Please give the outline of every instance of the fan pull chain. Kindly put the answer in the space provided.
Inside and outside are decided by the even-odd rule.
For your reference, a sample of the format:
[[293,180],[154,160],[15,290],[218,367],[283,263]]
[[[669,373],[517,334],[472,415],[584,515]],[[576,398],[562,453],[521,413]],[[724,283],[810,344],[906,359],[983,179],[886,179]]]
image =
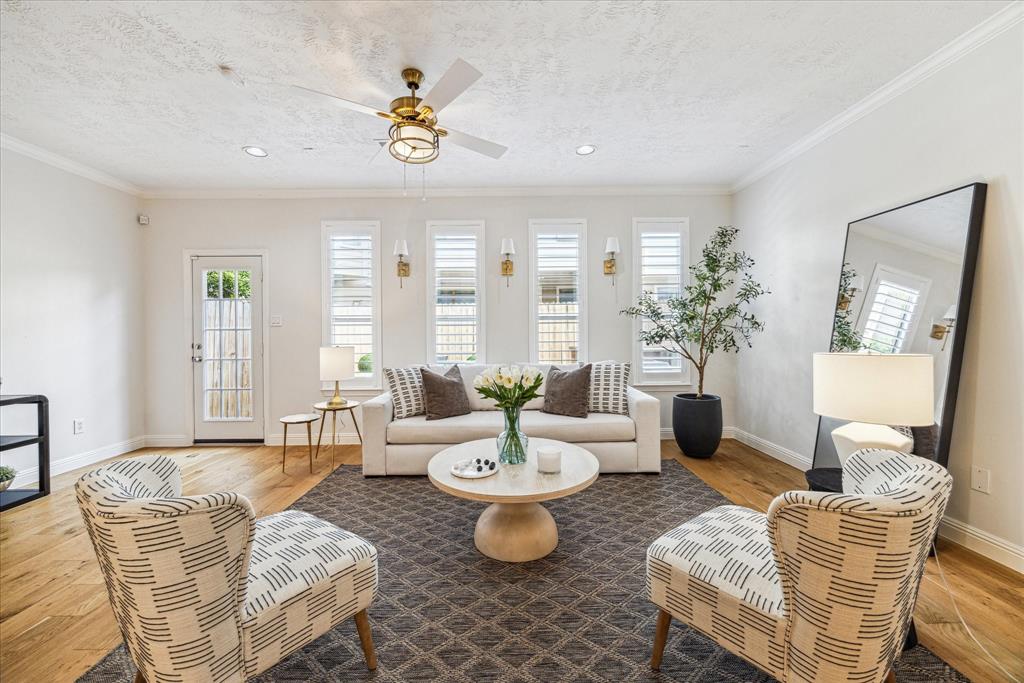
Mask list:
[[427,201],[426,191],[425,174],[426,166],[421,164],[421,193],[422,191],[421,199],[422,203]]
[[403,163],[402,165],[403,175],[403,197],[408,196],[407,179],[407,164]]

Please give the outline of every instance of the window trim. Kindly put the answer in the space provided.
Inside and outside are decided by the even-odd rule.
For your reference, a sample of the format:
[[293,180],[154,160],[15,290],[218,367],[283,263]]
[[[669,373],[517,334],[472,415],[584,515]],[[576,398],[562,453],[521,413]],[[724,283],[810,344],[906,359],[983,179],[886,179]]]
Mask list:
[[[358,377],[342,381],[342,387],[349,389],[381,389],[383,368],[381,321],[381,222],[377,220],[326,220],[321,222],[321,345],[327,346],[331,345],[330,330],[330,303],[331,299],[329,241],[332,236],[370,233],[372,241],[371,250],[371,264],[373,271],[371,278],[372,296],[372,352],[374,360],[371,377]],[[321,390],[333,389],[333,383],[321,382]]]
[[[913,344],[920,321],[923,317],[925,306],[930,290],[932,280],[912,272],[889,266],[880,262],[876,262],[867,288],[857,316],[856,329],[859,334],[863,336],[871,309],[875,300],[880,281],[888,275],[891,280],[895,280],[897,285],[909,281],[908,286],[921,285],[918,289],[918,300],[915,304],[914,311],[904,339],[904,344]],[[897,354],[910,352],[903,349],[901,344],[901,348],[896,350]]]
[[[691,255],[689,221],[689,217],[634,217],[632,222],[633,274],[633,295],[634,301],[642,292],[642,252],[640,240],[643,233],[663,233],[680,235],[680,288],[685,287],[689,282],[689,268]],[[639,337],[642,322],[634,317],[632,325],[632,339],[633,385],[643,387],[685,387],[692,386],[692,365],[685,357],[681,357],[681,371],[673,374],[671,378],[651,379],[644,375]]]
[[476,266],[477,266],[476,280],[478,307],[476,364],[486,363],[487,354],[486,343],[486,280],[485,265],[486,243],[485,222],[482,218],[471,220],[430,220],[426,221],[427,280],[424,297],[427,310],[426,321],[426,338],[427,364],[437,365],[436,354],[436,329],[435,288],[436,282],[434,237],[438,235],[451,234],[474,234],[477,240]]
[[538,320],[537,313],[538,290],[537,273],[537,250],[536,243],[537,235],[539,231],[558,234],[573,234],[578,236],[579,242],[578,270],[579,276],[579,347],[577,351],[577,363],[586,363],[589,356],[588,332],[587,249],[587,240],[588,224],[586,218],[558,218],[554,219],[528,219],[529,235],[529,275],[530,279],[529,294],[530,327],[529,332],[529,354],[532,363],[539,364],[537,329]]

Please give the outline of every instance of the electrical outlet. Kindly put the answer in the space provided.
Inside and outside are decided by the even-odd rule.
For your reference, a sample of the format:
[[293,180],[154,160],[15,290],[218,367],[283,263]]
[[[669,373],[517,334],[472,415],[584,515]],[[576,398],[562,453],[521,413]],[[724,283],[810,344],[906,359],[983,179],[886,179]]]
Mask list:
[[84,433],[84,420],[79,418],[73,420],[73,434],[77,435]]
[[991,474],[990,470],[979,467],[972,467],[971,474],[971,489],[980,492],[987,494],[991,493],[990,485],[991,481]]
[[283,323],[282,316],[274,315],[270,317],[270,327],[282,327]]

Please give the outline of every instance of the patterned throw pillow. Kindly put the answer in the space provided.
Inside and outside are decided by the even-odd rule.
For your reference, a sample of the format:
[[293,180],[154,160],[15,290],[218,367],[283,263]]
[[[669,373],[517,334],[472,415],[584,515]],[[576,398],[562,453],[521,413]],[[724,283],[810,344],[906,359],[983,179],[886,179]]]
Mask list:
[[410,368],[385,368],[384,373],[391,393],[394,409],[393,419],[397,420],[424,414],[425,408],[422,380],[419,366]]
[[593,363],[592,369],[590,388],[589,413],[607,413],[629,415],[627,391],[631,366],[629,362],[609,362]]

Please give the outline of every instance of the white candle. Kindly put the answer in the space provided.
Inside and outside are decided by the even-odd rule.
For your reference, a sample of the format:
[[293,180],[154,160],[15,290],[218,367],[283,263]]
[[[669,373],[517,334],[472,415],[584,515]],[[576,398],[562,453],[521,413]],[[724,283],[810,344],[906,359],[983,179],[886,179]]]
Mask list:
[[556,473],[560,472],[561,466],[561,451],[557,448],[546,446],[542,446],[537,449],[537,453],[538,471],[542,473]]

